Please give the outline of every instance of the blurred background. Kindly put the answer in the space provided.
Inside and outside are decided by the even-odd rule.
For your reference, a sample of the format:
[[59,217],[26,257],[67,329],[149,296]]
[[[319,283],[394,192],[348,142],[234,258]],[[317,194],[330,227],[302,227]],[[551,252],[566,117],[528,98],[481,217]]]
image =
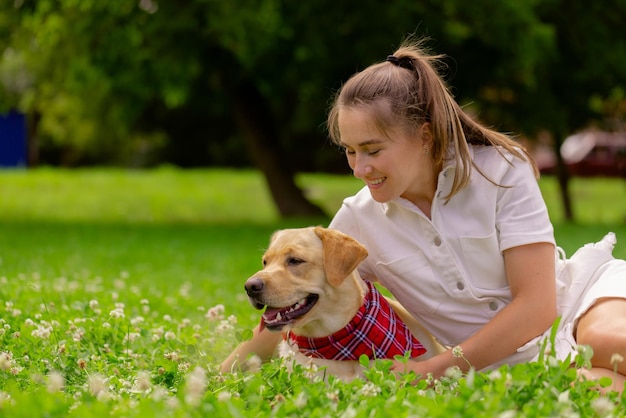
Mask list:
[[158,166],[255,168],[262,172],[281,216],[314,216],[321,212],[293,181],[298,172],[348,173],[343,154],[326,139],[325,116],[332,95],[351,74],[385,58],[409,35],[429,38],[426,44],[435,54],[444,54],[441,70],[458,102],[482,122],[514,135],[533,150],[544,174],[557,176],[566,217],[572,217],[568,186],[571,176],[606,176],[626,178],[626,0],[534,0],[389,0],[384,2],[369,0],[308,0],[3,0],[0,4],[0,167],[56,167],[112,166],[142,169]]

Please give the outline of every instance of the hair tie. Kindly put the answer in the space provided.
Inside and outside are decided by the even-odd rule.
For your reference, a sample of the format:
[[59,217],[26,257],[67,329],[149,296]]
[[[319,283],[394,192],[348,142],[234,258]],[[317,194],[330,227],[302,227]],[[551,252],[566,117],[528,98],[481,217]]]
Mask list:
[[386,59],[389,62],[396,66],[407,69],[412,71],[415,69],[413,63],[413,59],[407,56],[402,56],[404,57],[399,58],[394,55],[388,55]]

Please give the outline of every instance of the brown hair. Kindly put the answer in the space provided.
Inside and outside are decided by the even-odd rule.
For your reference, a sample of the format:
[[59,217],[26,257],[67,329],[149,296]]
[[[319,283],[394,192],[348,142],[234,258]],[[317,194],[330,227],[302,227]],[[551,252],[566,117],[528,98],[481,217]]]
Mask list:
[[443,164],[444,160],[452,156],[447,155],[449,147],[453,146],[457,170],[450,193],[446,198],[450,198],[468,183],[472,167],[481,170],[473,164],[468,144],[496,146],[501,155],[504,149],[516,157],[529,161],[532,165],[538,178],[539,173],[532,156],[517,142],[507,135],[488,128],[473,120],[457,103],[436,68],[439,64],[442,56],[428,55],[421,46],[422,41],[405,41],[386,61],[374,64],[364,70],[353,75],[339,90],[330,109],[327,122],[331,140],[338,145],[342,145],[338,125],[338,116],[341,109],[356,108],[370,109],[375,122],[383,133],[400,123],[409,132],[414,132],[424,123],[429,122],[432,130],[433,142],[430,154],[437,165]]

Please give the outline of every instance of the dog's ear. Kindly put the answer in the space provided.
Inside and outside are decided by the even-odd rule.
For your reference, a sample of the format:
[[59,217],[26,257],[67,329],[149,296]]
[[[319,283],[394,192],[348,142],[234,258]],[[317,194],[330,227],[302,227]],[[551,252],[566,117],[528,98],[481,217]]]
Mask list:
[[338,286],[368,255],[366,248],[354,239],[339,231],[315,226],[314,230],[317,236],[322,240],[324,251],[324,267],[328,282],[334,286]]

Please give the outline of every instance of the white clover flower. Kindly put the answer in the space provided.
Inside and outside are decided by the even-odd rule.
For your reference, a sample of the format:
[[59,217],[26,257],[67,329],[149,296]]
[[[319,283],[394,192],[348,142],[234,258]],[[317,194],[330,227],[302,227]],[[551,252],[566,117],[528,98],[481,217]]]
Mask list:
[[189,370],[190,364],[186,362],[182,362],[178,364],[178,371],[182,373],[186,373]]
[[624,361],[624,357],[618,353],[614,353],[611,357],[610,363],[614,366],[617,366],[618,363],[622,363]]
[[163,320],[167,322],[171,322],[172,321],[172,317],[169,315],[167,314],[163,316]]
[[215,330],[218,334],[222,334],[235,329],[234,328],[232,324],[226,320],[222,320],[219,325],[215,328]]
[[230,400],[232,398],[232,394],[229,391],[225,390],[219,392],[217,398],[218,401],[223,402]]
[[164,357],[168,360],[176,362],[179,360],[179,356],[178,353],[174,352],[169,352],[164,354]]
[[124,308],[117,308],[113,310],[112,310],[109,315],[112,318],[116,319],[120,318],[124,318],[125,316],[123,309]]
[[31,335],[38,338],[47,339],[49,338],[53,330],[54,329],[50,326],[46,325],[42,323],[42,324],[38,325],[37,329],[33,330],[31,333]]
[[262,365],[262,361],[260,357],[256,355],[252,355],[247,361],[247,368],[250,372],[254,372],[259,371]]
[[90,309],[95,310],[99,307],[99,302],[96,300],[91,300],[90,299],[89,304]]
[[188,374],[186,378],[185,393],[185,400],[187,404],[194,405],[198,405],[207,387],[208,383],[206,372],[202,367],[197,366]]
[[161,401],[167,397],[169,393],[164,387],[157,385],[156,385],[153,390],[151,396],[153,400],[157,402]]
[[598,416],[602,417],[606,416],[610,416],[613,412],[615,408],[615,404],[610,400],[606,397],[598,397],[591,402],[591,406]]
[[328,392],[326,394],[327,399],[328,399],[334,403],[338,403],[340,399],[339,398],[339,391],[335,390],[336,391]]
[[130,320],[131,325],[136,326],[144,322],[146,320],[141,316],[137,316],[133,318],[132,317],[131,322]]
[[371,382],[368,382],[362,387],[360,391],[359,391],[361,395],[368,397],[372,397],[376,396],[381,393],[381,389],[378,386]]
[[225,309],[223,305],[220,304],[213,307],[208,310],[205,316],[208,319],[212,321],[221,320],[223,319],[223,314]]
[[175,333],[171,331],[167,331],[164,335],[165,340],[172,340],[176,339],[176,335]]
[[444,373],[446,377],[448,377],[452,379],[460,379],[462,376],[462,372],[460,368],[456,366],[452,366],[452,367],[447,368]]
[[130,332],[125,336],[123,341],[126,342],[133,342],[139,338],[140,338],[141,334],[136,332]]
[[181,296],[186,298],[189,297],[192,286],[191,283],[187,282],[186,281],[179,289],[179,293]]
[[139,393],[144,393],[148,391],[152,388],[152,384],[149,372],[144,371],[140,371],[137,375],[134,382],[132,386],[132,391]]
[[58,371],[53,370],[47,375],[46,384],[47,390],[51,393],[62,392],[64,388],[65,384],[65,379],[62,373]]
[[452,354],[454,358],[463,358],[464,352],[463,354],[463,350],[461,346],[457,345],[452,350]]
[[0,392],[0,407],[1,407],[6,404],[13,404],[13,401],[11,397],[8,393],[1,391]]
[[429,372],[429,373],[426,374],[426,381],[429,386],[433,385],[435,381],[433,374]]
[[6,371],[11,369],[14,365],[14,363],[13,356],[11,352],[0,352],[0,370]]
[[304,371],[305,376],[310,379],[313,379],[317,374],[319,369],[317,365],[311,360],[309,360],[305,366]]
[[82,339],[85,333],[85,330],[82,328],[77,329],[72,335],[72,340],[76,342],[80,342]]
[[88,387],[89,391],[93,396],[98,397],[103,393],[108,392],[107,383],[107,379],[102,375],[98,373],[88,376]]
[[177,397],[171,396],[169,396],[165,403],[167,407],[171,410],[174,410],[178,408],[180,403]]

